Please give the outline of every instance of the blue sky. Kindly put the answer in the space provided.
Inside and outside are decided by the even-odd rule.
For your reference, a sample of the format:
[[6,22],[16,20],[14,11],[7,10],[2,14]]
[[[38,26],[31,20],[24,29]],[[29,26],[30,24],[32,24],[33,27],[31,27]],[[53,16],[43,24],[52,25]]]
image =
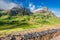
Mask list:
[[[56,14],[54,15],[60,16],[60,0],[2,0],[6,3],[12,3],[8,5],[14,4],[12,5],[19,4],[20,4],[27,8],[28,8],[29,4],[33,4],[35,7],[35,9],[40,8],[38,7],[46,6]],[[0,3],[0,7],[1,5],[3,3]]]

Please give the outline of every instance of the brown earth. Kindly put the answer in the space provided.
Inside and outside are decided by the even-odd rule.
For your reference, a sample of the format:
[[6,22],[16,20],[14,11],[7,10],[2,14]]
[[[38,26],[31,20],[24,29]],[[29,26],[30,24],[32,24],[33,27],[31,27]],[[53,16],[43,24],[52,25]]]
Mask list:
[[[54,26],[52,25],[52,26],[48,26],[46,25],[38,28],[35,28],[30,30],[20,31],[20,32],[13,32],[8,35],[6,35],[5,37],[0,37],[1,40],[22,40],[23,37],[23,40],[27,39],[26,40],[38,40],[39,39],[39,40],[49,40],[50,38],[51,40],[55,40],[55,36],[57,40],[59,38],[60,39],[60,37],[58,37],[60,35],[60,27],[59,24],[58,25],[54,25]],[[44,32],[42,33],[42,37],[40,36],[41,34],[39,35],[39,33]],[[59,29],[59,31],[55,31]],[[38,35],[38,38],[37,38],[37,35]],[[34,36],[34,37],[31,37],[31,36]],[[30,37],[31,39],[28,39]],[[52,32],[52,34],[50,32]],[[57,29],[55,30],[55,29]],[[50,32],[49,31],[50,30]],[[24,38],[26,38],[24,39]],[[53,30],[54,29],[54,30]],[[21,36],[22,36],[22,37]],[[27,37],[28,37],[28,38]],[[52,38],[52,39],[51,38]]]
[[57,37],[50,39],[53,40],[60,40],[60,36],[57,36]]
[[[8,35],[6,35],[7,37],[9,34],[12,35],[21,35],[19,34],[24,35],[29,33],[40,32],[47,30],[57,29],[60,28],[60,27],[59,23],[58,25],[56,24],[54,25],[48,26],[46,25],[41,27],[28,30],[22,31],[18,32],[20,31],[16,32],[9,33]],[[4,35],[4,37],[5,37],[5,36]]]
[[19,33],[23,34],[31,33],[35,32],[39,32],[47,30],[56,29],[60,28],[60,27],[59,23],[57,26],[56,24],[51,26],[45,26],[47,25],[37,28],[32,29],[30,30],[26,30]]

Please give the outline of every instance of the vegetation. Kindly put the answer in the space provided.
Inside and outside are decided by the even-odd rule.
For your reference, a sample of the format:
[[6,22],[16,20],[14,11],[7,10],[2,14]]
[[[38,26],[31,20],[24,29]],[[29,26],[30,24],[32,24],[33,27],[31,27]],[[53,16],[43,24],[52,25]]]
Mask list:
[[[3,32],[5,34],[15,31],[13,32],[19,31],[28,30],[28,29],[42,27],[44,25],[53,25],[59,23],[60,23],[60,19],[56,17],[53,13],[49,12],[42,13],[44,12],[41,13],[29,15],[24,15],[19,13],[14,16],[11,16],[10,13],[8,13],[4,11],[0,11],[0,36]],[[19,16],[19,14],[20,14],[20,15]]]

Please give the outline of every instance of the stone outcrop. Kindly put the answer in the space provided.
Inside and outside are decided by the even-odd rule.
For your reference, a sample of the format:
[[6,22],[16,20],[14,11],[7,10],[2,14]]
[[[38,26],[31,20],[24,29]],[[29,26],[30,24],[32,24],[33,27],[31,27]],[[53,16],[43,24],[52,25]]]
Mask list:
[[60,35],[60,29],[51,29],[53,30],[48,30],[40,32],[36,32],[24,34],[22,33],[23,34],[19,33],[15,33],[9,34],[9,35],[5,37],[1,37],[0,40],[48,40],[52,39],[52,38]]
[[29,9],[27,9],[24,7],[19,8],[21,7],[13,7],[10,11],[10,15],[14,16],[19,15],[28,15],[32,14]]
[[41,7],[43,8],[39,8],[34,11],[34,13],[45,13],[51,11],[46,7]]

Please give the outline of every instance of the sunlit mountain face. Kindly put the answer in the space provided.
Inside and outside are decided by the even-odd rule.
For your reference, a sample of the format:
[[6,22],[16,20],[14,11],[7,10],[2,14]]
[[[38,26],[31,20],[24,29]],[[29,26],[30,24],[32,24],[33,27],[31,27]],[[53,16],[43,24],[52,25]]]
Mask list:
[[55,15],[59,17],[60,15],[60,0],[0,0],[0,9],[5,9],[5,10],[9,9],[13,9],[12,8],[17,6],[21,7],[25,7],[26,8],[31,10],[29,11],[34,11],[39,10],[43,7],[47,7],[48,8],[53,12],[55,13]]

